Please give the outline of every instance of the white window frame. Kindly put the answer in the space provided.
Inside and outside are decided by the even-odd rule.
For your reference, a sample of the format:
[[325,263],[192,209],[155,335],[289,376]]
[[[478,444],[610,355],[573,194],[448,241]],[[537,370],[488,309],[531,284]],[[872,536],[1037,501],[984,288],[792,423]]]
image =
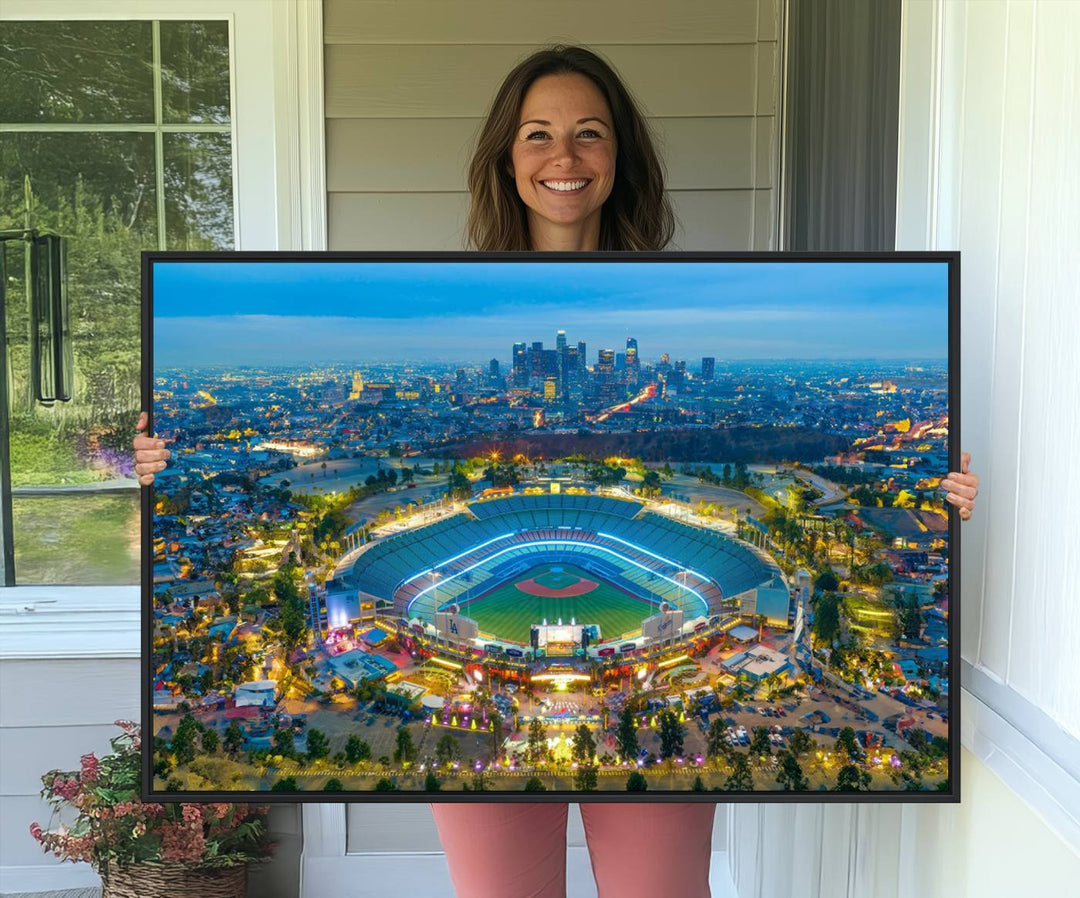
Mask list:
[[[326,213],[321,0],[48,0],[5,0],[0,7],[0,21],[125,20],[225,20],[229,22],[236,249],[242,250],[321,250],[326,248]],[[140,647],[140,586],[104,586],[24,585],[0,589],[0,658],[138,657]]]

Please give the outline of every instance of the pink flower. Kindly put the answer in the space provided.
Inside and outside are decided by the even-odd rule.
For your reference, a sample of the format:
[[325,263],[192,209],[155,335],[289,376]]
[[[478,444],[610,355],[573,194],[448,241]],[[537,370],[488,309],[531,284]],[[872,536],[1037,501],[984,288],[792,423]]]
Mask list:
[[59,776],[53,782],[52,787],[53,791],[62,798],[69,801],[73,799],[78,793],[80,787],[78,781]]
[[201,823],[203,818],[202,811],[198,805],[192,804],[184,804],[182,807],[182,817],[184,821],[192,824]]
[[97,780],[99,771],[99,762],[96,756],[92,752],[81,756],[81,778],[83,782],[93,782]]
[[41,826],[36,821],[30,825],[30,832],[33,838],[40,843],[43,841],[43,831]]
[[205,839],[201,829],[187,824],[176,822],[164,822],[161,827],[161,856],[163,861],[195,862],[201,859],[205,846]]

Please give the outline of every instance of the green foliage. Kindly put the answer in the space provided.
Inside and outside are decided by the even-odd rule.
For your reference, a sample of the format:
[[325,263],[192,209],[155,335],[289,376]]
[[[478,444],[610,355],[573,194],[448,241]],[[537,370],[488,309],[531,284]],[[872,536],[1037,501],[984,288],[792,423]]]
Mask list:
[[280,792],[294,792],[299,791],[299,787],[296,778],[292,776],[288,776],[277,780],[271,787],[271,791]]
[[586,765],[590,763],[596,751],[596,742],[587,724],[579,724],[572,741],[571,752],[572,759],[580,765]]
[[611,486],[620,483],[626,476],[627,472],[625,468],[606,464],[592,464],[585,473],[585,477],[601,486]]
[[447,485],[448,493],[452,499],[463,500],[471,497],[473,489],[470,479],[463,471],[455,468],[448,474]]
[[637,722],[633,709],[628,705],[621,712],[616,734],[618,749],[623,758],[631,761],[636,758],[640,749],[637,733]]
[[343,785],[339,779],[335,778],[330,778],[325,784],[323,788],[324,791],[343,791]]
[[809,781],[803,774],[802,769],[793,753],[787,750],[780,755],[780,768],[775,781],[786,791],[805,791],[809,789]]
[[722,718],[718,717],[711,722],[706,736],[707,754],[710,759],[726,757],[731,748],[726,737],[726,727]]
[[839,581],[834,571],[830,568],[826,568],[818,573],[814,580],[813,587],[815,592],[836,592],[839,588]]
[[840,614],[842,599],[837,593],[825,593],[817,602],[814,612],[813,633],[815,639],[819,645],[831,646],[840,634]]
[[813,750],[814,743],[811,737],[805,730],[799,729],[795,729],[788,740],[789,744],[789,750],[796,759]]
[[679,721],[677,716],[670,710],[666,710],[661,713],[659,718],[660,730],[659,734],[661,743],[660,756],[665,759],[683,754],[684,748],[685,726]]
[[529,792],[534,792],[547,791],[547,788],[539,777],[534,775],[528,778],[524,787],[524,791]]
[[626,784],[626,791],[642,792],[647,791],[648,786],[646,778],[641,772],[635,770],[628,776]]
[[310,728],[307,733],[307,756],[309,760],[318,760],[327,757],[329,753],[329,742],[327,736],[318,729]]
[[371,749],[369,744],[355,735],[350,735],[347,740],[345,748],[345,755],[348,763],[353,764],[370,760],[371,756]]
[[407,764],[412,763],[415,759],[418,751],[415,745],[410,732],[406,727],[400,727],[397,731],[395,749],[393,754],[393,758],[396,763],[403,764]]
[[848,757],[856,757],[860,752],[858,742],[853,727],[847,726],[842,728],[839,732],[835,745],[836,750],[844,752]]
[[443,765],[447,765],[460,758],[461,753],[458,741],[451,733],[444,733],[438,740],[435,747],[436,757],[439,763]]
[[767,727],[761,726],[753,728],[753,736],[749,748],[750,754],[756,756],[767,756],[771,755],[771,744],[769,740],[769,731]]
[[740,752],[735,752],[732,757],[732,772],[725,781],[723,788],[728,791],[749,791],[753,789],[753,777],[750,765],[746,755]]
[[870,774],[854,765],[846,765],[839,770],[833,792],[851,792],[866,791],[870,788],[871,779]]
[[208,754],[212,754],[216,752],[219,746],[219,738],[216,732],[210,729],[206,729],[202,734],[202,739],[201,739],[203,751]]
[[546,733],[543,721],[538,718],[535,718],[529,722],[528,734],[527,751],[530,759],[534,762],[538,762],[546,758],[548,749],[547,746]]
[[593,765],[582,765],[575,769],[573,781],[575,791],[596,791],[598,779],[597,772],[597,767]]
[[384,777],[378,780],[374,788],[374,791],[386,792],[387,791],[400,791],[399,787],[392,779]]
[[441,783],[433,771],[429,770],[426,775],[424,787],[425,791],[441,791]]

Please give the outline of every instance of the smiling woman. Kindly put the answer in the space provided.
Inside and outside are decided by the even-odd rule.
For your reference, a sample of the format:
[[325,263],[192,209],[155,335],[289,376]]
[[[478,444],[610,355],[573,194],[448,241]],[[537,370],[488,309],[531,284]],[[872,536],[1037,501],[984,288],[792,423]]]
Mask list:
[[510,72],[497,93],[481,131],[467,177],[471,200],[468,227],[469,242],[479,250],[659,250],[667,246],[674,234],[674,216],[664,190],[664,175],[647,122],[631,94],[610,66],[591,51],[578,47],[556,47],[534,53]]

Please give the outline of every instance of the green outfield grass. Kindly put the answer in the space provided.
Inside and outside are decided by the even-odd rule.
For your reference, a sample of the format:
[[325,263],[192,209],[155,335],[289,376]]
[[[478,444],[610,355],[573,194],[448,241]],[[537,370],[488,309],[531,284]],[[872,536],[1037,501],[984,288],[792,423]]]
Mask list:
[[600,625],[602,639],[609,639],[640,627],[642,619],[655,611],[642,602],[603,582],[586,595],[563,598],[537,597],[517,590],[516,583],[532,579],[551,588],[562,588],[580,579],[596,581],[596,576],[569,564],[557,564],[561,572],[551,572],[552,565],[540,565],[515,578],[514,582],[503,584],[484,597],[463,607],[462,613],[476,620],[481,630],[505,639],[529,643],[530,624],[539,623],[545,618],[554,624],[560,616],[566,624],[573,616],[577,623]]

